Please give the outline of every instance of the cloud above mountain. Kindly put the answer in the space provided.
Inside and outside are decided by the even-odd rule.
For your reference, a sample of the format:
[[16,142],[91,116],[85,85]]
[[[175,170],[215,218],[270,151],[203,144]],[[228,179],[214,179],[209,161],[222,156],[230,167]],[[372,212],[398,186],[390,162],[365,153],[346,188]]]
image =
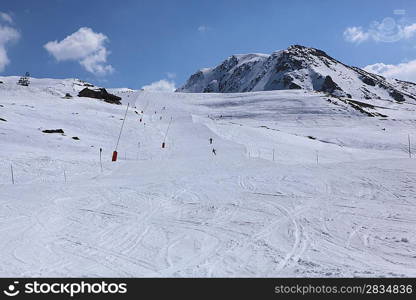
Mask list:
[[199,25],[197,29],[200,33],[204,33],[210,31],[211,29],[209,26],[205,25],[200,25],[200,27]]
[[354,26],[346,28],[343,33],[344,39],[348,42],[359,44],[366,41],[387,42],[396,42],[402,40],[408,40],[416,36],[416,23],[406,24],[401,21],[396,21],[394,18],[388,17],[382,20],[381,22],[377,21],[372,22],[367,29],[360,26]]
[[[20,34],[16,28],[9,25],[13,23],[13,20],[11,16],[3,12],[0,12],[0,72],[4,71],[5,68],[10,62],[7,51],[7,46],[12,43],[20,39]],[[8,23],[6,25],[1,23]]]
[[107,64],[107,58],[110,53],[106,46],[109,40],[107,36],[101,33],[96,33],[91,28],[83,27],[60,41],[51,41],[45,44],[44,47],[58,62],[63,61],[77,61],[86,71],[100,76],[112,73],[115,69],[109,64]]
[[13,19],[11,15],[7,13],[3,12],[0,11],[0,20],[11,24],[13,23]]
[[158,92],[171,92],[175,91],[176,87],[175,88],[175,83],[172,81],[164,79],[157,81],[152,83],[148,85],[143,86],[142,89],[147,91]]
[[416,82],[416,60],[412,60],[404,63],[394,64],[390,64],[378,63],[367,66],[363,69],[369,72],[378,74],[388,78],[392,78],[399,79],[407,81]]

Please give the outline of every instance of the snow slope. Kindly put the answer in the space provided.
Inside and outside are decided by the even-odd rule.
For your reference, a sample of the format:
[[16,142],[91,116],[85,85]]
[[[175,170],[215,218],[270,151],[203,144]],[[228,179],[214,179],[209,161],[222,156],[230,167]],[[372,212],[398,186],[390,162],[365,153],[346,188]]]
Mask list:
[[[73,80],[39,80],[28,88],[16,86],[14,79],[0,78],[0,119],[1,148],[0,153],[0,276],[102,276],[115,277],[138,276],[266,277],[279,276],[333,277],[346,276],[416,276],[416,163],[406,152],[408,134],[415,133],[415,104],[383,100],[368,100],[369,107],[359,106],[376,117],[370,117],[346,100],[299,90],[227,94],[155,93],[123,89],[111,90],[132,106],[128,113],[119,147],[119,162],[110,162],[126,106],[114,105],[87,98],[62,99],[61,95],[72,87]],[[41,130],[63,128],[64,134],[46,134]],[[172,117],[172,122],[166,138],[166,149],[160,148]],[[103,148],[103,172],[99,162],[99,148]],[[11,183],[10,164],[13,168],[15,184]]]
[[192,75],[184,85],[176,91],[183,92],[202,92],[206,93],[219,92],[223,93],[236,92],[263,91],[289,89],[301,89],[326,92],[332,95],[360,99],[386,99],[400,101],[409,101],[415,104],[416,96],[416,84],[398,80],[388,80],[381,76],[367,72],[359,68],[348,66],[331,57],[322,50],[292,44],[288,49],[274,52],[270,55],[260,54],[232,55],[216,67],[203,69]]

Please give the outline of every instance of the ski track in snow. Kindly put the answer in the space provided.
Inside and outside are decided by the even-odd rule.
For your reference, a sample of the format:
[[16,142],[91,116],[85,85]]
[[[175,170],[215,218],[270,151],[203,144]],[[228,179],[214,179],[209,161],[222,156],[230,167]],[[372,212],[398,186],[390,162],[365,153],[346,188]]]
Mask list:
[[[11,85],[0,91],[0,116],[8,120],[1,124],[2,147],[0,161],[0,275],[5,276],[87,276],[129,277],[134,276],[264,277],[287,276],[327,277],[350,276],[416,276],[416,163],[403,151],[408,133],[416,128],[412,108],[405,105],[383,113],[394,115],[384,120],[364,117],[348,107],[331,105],[320,95],[294,91],[263,92],[243,94],[194,94],[133,92],[119,91],[125,104],[128,100],[132,107],[127,117],[119,148],[119,162],[109,162],[125,106],[116,106],[85,98],[62,100],[55,82],[51,80],[45,86],[36,81],[29,91]],[[65,135],[44,135],[39,129],[64,128]],[[160,149],[171,116],[173,121],[166,140],[166,149]],[[96,151],[103,147],[103,171],[101,173]],[[16,184],[10,184],[10,164],[13,165]],[[148,106],[144,114],[134,113]],[[71,136],[80,136],[80,141],[71,140]],[[215,140],[212,146],[208,141],[211,136]]]

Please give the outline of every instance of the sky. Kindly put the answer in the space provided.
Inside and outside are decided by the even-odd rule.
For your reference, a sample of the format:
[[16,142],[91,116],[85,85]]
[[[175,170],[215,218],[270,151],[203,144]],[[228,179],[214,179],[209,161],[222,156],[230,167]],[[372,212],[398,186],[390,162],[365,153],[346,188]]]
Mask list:
[[106,87],[144,88],[158,90],[171,90],[181,85],[194,73],[201,68],[215,66],[232,54],[251,53],[270,53],[297,44],[321,49],[342,62],[387,76],[416,82],[416,1],[408,0],[385,1],[381,0],[367,1],[294,0],[288,1],[203,0],[185,1],[91,0],[85,1],[44,0],[40,1],[26,0],[3,1],[0,5],[0,76],[20,75],[28,71],[35,78],[78,78]]

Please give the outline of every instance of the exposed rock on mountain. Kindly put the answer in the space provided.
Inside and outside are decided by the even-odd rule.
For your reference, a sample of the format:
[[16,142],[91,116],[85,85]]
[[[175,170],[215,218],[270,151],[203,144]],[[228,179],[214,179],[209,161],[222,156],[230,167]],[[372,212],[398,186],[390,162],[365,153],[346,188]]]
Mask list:
[[114,104],[121,104],[121,102],[120,102],[122,98],[114,95],[107,92],[105,88],[99,88],[94,90],[89,88],[85,88],[79,92],[78,96],[81,97],[87,97],[91,98],[102,99],[106,102]]
[[46,130],[41,131],[44,133],[55,133],[64,134],[64,130],[62,129],[48,129]]
[[328,93],[334,96],[363,99],[388,99],[398,101],[416,101],[416,84],[409,82],[393,79],[388,80],[382,76],[370,73],[356,67],[349,66],[331,57],[323,51],[298,45],[292,45],[288,49],[275,52],[270,55],[258,54],[232,55],[216,67],[203,69],[192,75],[182,88],[177,89],[177,92],[216,93],[244,92],[289,89],[302,89],[319,91]]

